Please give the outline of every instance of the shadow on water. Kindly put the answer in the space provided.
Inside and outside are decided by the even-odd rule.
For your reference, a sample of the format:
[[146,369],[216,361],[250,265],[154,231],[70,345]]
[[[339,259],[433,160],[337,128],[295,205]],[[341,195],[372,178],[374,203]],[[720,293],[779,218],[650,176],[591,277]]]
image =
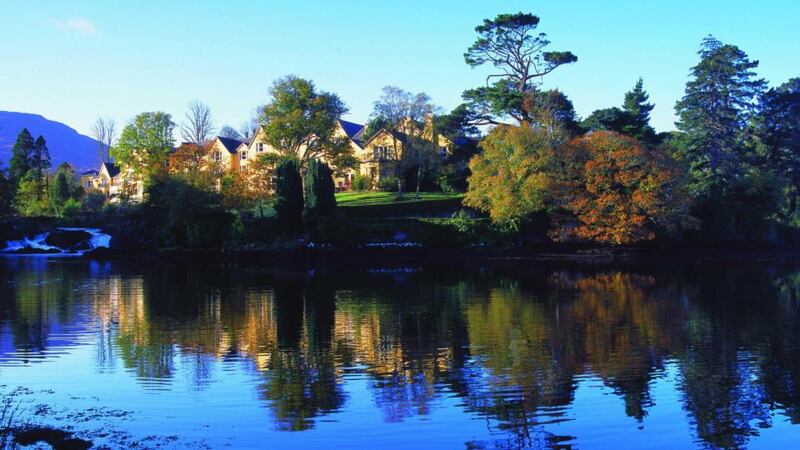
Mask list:
[[[463,435],[468,448],[569,447],[582,444],[580,433],[555,434],[553,425],[575,420],[580,386],[606,390],[619,398],[628,421],[617,426],[640,429],[658,419],[648,417],[657,405],[654,386],[675,374],[672,387],[695,445],[728,448],[743,447],[779,420],[800,424],[800,324],[797,294],[800,272],[794,266],[702,265],[637,269],[532,267],[429,269],[425,267],[367,270],[283,271],[241,267],[205,267],[163,264],[64,262],[17,259],[2,262],[0,294],[0,364],[28,364],[53,358],[81,344],[94,347],[96,377],[120,364],[146,390],[169,390],[179,375],[187,374],[199,395],[210,388],[215,365],[231,363],[243,364],[256,378],[257,399],[269,410],[271,428],[282,431],[312,430],[325,418],[349,409],[356,375],[365,379],[364,390],[385,427],[433,414],[447,397],[457,399],[451,406],[474,418],[483,429],[478,438],[465,428]],[[615,436],[608,436],[593,445],[612,444]]]

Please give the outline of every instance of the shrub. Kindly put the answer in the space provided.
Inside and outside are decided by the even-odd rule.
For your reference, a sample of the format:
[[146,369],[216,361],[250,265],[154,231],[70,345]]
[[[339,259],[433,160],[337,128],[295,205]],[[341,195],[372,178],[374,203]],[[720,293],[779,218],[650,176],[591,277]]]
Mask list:
[[332,171],[326,164],[312,158],[308,161],[307,165],[305,181],[305,204],[304,213],[307,219],[311,219],[318,217],[328,216],[332,214],[336,208],[335,191]]
[[379,190],[386,192],[397,192],[397,178],[390,176],[388,177],[382,177],[379,182],[378,185]]
[[284,159],[278,165],[276,169],[276,180],[275,199],[274,206],[279,224],[284,231],[294,232],[298,232],[302,230],[302,218],[304,206],[303,199],[303,191],[302,180],[300,175],[298,162],[294,159]]
[[352,185],[352,190],[357,191],[362,191],[371,189],[371,180],[367,177],[360,174],[356,174],[353,180]]
[[81,205],[80,201],[74,198],[69,198],[65,200],[61,207],[61,216],[65,218],[74,218],[80,213],[81,209]]

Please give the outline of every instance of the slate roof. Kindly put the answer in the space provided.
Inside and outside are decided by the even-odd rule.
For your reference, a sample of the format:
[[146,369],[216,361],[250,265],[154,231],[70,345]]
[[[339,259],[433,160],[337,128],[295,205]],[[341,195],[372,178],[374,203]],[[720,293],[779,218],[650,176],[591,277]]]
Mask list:
[[363,125],[347,121],[340,119],[339,122],[345,132],[350,139],[356,140],[364,132],[365,126]]
[[243,142],[243,141],[236,139],[225,137],[217,137],[226,149],[231,153],[236,153],[238,148]]
[[102,163],[105,167],[110,177],[112,177],[112,178],[116,176],[120,173],[120,168],[114,164],[109,162],[106,162]]

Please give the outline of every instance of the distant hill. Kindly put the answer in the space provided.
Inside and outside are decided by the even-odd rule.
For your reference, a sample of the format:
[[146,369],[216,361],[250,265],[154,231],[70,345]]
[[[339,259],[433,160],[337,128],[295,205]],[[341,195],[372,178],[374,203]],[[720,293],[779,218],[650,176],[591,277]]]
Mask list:
[[59,122],[49,120],[40,115],[18,112],[0,111],[0,163],[3,167],[7,168],[13,146],[19,133],[24,128],[28,128],[35,140],[40,135],[45,137],[54,167],[63,162],[67,162],[80,171],[99,166],[98,142],[91,138],[80,134],[75,130],[66,125]]

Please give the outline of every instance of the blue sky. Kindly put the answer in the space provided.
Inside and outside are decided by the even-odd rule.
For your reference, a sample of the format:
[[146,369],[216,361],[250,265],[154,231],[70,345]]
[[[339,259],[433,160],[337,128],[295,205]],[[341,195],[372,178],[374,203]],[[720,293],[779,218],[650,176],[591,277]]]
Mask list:
[[541,16],[540,30],[548,34],[554,50],[571,50],[579,56],[579,63],[559,69],[545,79],[545,88],[559,88],[572,99],[579,114],[585,116],[595,109],[620,104],[624,93],[641,75],[655,105],[653,124],[659,130],[673,129],[675,102],[681,95],[701,39],[708,34],[741,47],[752,58],[761,62],[758,72],[774,86],[800,74],[800,1],[795,0],[547,1],[404,0],[400,1],[291,0],[287,1],[87,1],[4,0],[0,6],[0,109],[38,113],[87,133],[97,115],[110,116],[122,124],[141,111],[164,110],[180,121],[189,102],[199,98],[211,107],[217,124],[239,127],[265,99],[272,80],[289,73],[313,79],[319,88],[337,93],[350,107],[349,120],[364,121],[384,84],[428,93],[437,104],[449,110],[459,103],[462,90],[483,84],[486,70],[470,68],[463,63],[463,51],[474,41],[474,27],[485,19],[504,12],[529,11]]

